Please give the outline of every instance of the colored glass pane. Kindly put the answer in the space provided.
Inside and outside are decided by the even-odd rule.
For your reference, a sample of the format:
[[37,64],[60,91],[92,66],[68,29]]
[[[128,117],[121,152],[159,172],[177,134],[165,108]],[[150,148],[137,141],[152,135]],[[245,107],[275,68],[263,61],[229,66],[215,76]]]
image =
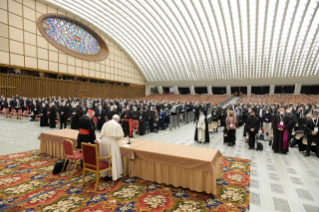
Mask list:
[[43,22],[43,28],[48,35],[56,42],[61,45],[73,51],[83,54],[90,55],[94,55],[100,52],[100,46],[97,40],[88,32],[84,29],[77,25],[69,21],[57,18],[46,18]]

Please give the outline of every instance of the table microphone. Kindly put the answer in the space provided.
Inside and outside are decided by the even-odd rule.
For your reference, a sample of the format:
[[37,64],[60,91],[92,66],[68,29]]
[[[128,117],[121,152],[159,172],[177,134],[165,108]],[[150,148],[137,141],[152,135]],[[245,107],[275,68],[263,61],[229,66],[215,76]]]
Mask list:
[[127,143],[129,146],[131,144],[130,139],[130,138],[131,137],[127,136],[128,140],[127,138],[128,142]]

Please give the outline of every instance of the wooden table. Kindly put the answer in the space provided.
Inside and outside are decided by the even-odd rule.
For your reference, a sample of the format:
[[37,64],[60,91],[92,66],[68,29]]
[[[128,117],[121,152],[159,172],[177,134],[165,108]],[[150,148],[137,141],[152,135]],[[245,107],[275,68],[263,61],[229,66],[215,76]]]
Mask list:
[[[126,146],[126,140],[124,139],[119,141],[120,150],[122,157],[124,176],[136,177],[178,187],[188,188],[195,191],[216,194],[216,179],[221,178],[220,159],[222,155],[219,150],[165,143],[136,139],[131,139],[131,145]],[[75,148],[77,145],[78,130],[65,129],[41,133],[38,139],[41,139],[40,148],[40,153],[44,153],[61,158],[65,158],[62,141],[67,138],[73,141]]]

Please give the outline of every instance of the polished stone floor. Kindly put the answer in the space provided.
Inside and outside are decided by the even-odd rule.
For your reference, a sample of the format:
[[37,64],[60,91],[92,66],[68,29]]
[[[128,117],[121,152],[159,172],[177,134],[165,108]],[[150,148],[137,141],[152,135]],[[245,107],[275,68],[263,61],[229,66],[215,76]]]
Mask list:
[[[182,124],[180,128],[174,129],[171,131],[167,130],[149,134],[139,138],[141,139],[192,146],[200,146],[204,148],[212,148],[219,149],[223,155],[251,159],[251,180],[250,189],[251,193],[250,198],[250,211],[257,212],[270,211],[315,212],[319,212],[319,159],[312,153],[311,157],[306,158],[299,152],[297,148],[290,148],[288,155],[274,154],[270,148],[267,142],[261,141],[264,146],[264,152],[249,150],[242,141],[242,128],[237,129],[237,143],[233,148],[223,144],[223,136],[221,130],[217,133],[211,136],[211,142],[208,144],[198,144],[193,141],[195,124],[191,123],[188,124]],[[39,140],[37,140],[38,135],[42,132],[51,130],[48,128],[40,128],[38,124],[36,125],[32,122],[27,122],[23,123],[0,120],[1,139],[0,140],[0,155],[31,150],[39,148]]]

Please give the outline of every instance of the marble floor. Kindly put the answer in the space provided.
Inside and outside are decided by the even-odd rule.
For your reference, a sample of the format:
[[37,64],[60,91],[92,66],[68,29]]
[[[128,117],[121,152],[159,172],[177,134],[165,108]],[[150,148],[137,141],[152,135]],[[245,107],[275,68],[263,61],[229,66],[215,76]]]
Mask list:
[[[151,133],[144,136],[140,136],[141,139],[192,146],[200,146],[204,148],[212,148],[219,149],[223,155],[249,159],[252,160],[251,166],[250,203],[250,211],[255,212],[271,211],[298,212],[319,212],[319,159],[312,153],[311,157],[306,158],[299,152],[297,148],[290,148],[288,155],[276,154],[273,153],[267,142],[262,141],[265,150],[261,151],[249,150],[242,141],[243,127],[237,129],[237,143],[233,148],[223,144],[223,136],[220,128],[219,132],[212,135],[210,144],[198,144],[193,141],[195,124],[191,123],[188,124],[182,124],[180,128],[162,131],[158,133]],[[38,124],[36,125],[32,122],[27,122],[23,123],[4,120],[0,120],[0,155],[31,150],[39,148],[39,140],[36,139],[41,132],[52,130],[48,128],[40,128]]]

